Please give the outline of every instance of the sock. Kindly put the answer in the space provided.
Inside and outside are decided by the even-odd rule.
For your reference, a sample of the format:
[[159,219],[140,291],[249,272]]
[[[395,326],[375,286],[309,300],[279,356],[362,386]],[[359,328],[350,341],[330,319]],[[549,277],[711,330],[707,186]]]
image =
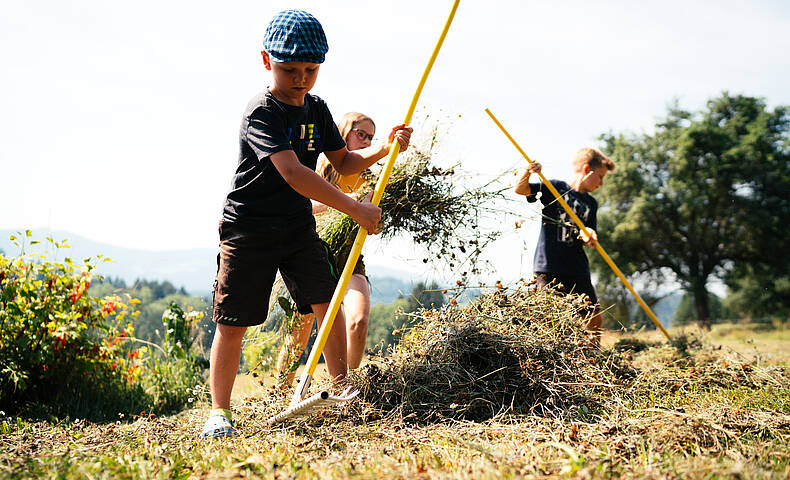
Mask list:
[[232,414],[231,410],[218,408],[219,409],[213,409],[210,414],[210,416],[213,415],[221,415],[225,417],[229,420],[232,420]]

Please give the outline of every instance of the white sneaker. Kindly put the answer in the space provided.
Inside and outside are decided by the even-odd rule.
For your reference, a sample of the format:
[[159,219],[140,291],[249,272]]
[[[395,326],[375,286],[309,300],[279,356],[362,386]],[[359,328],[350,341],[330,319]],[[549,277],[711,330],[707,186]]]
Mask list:
[[229,419],[224,415],[220,413],[212,413],[207,420],[199,437],[201,439],[219,438],[224,437],[229,437],[233,435],[233,421]]

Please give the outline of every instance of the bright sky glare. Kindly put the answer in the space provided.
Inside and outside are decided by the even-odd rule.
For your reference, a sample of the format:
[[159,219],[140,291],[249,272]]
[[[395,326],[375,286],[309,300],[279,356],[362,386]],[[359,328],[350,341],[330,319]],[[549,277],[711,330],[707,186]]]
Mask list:
[[[210,2],[201,0],[114,2],[91,0],[26,2],[11,0],[0,17],[0,229],[50,228],[125,247],[155,250],[216,247],[219,213],[237,158],[239,121],[248,99],[267,85],[270,77],[261,64],[259,52],[264,28],[274,13],[287,8],[305,8],[323,23],[331,47],[313,92],[325,99],[336,117],[351,109],[372,115],[382,133],[402,119],[452,2],[404,0],[399,2],[263,1]],[[488,106],[532,157],[543,163],[547,177],[567,179],[571,154],[580,147],[596,144],[596,136],[607,131],[649,131],[674,97],[686,108],[698,109],[723,90],[764,97],[771,107],[789,103],[790,4],[782,1],[543,2],[463,0],[421,98],[419,114],[442,120],[444,163],[459,163],[482,179],[497,175],[524,162],[483,112]],[[493,260],[502,265],[503,278],[515,278],[528,272],[539,224],[532,219],[525,228],[508,233]],[[401,248],[400,263],[409,261],[408,248]],[[374,241],[368,257],[378,256]]]

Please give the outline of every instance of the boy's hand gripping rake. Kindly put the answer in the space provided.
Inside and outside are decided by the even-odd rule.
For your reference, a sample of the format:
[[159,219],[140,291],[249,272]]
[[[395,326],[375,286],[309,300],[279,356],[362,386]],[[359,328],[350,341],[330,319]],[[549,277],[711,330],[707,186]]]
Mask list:
[[[666,337],[670,342],[672,341],[668,333],[658,320],[652,311],[632,287],[630,283],[602,247],[597,240],[594,245],[596,249],[605,261],[613,271],[620,279],[642,308],[655,325]],[[542,181],[551,192],[580,229],[583,236],[587,237],[587,230],[580,218],[575,213],[556,189],[546,178],[541,172],[537,172]],[[526,160],[531,164],[533,162],[488,108],[485,111]]]
[[[353,399],[360,392],[347,389],[340,396],[334,397],[324,390],[309,397],[307,395],[311,380],[335,318],[338,312],[349,283],[351,275],[358,259],[368,233],[364,228],[360,228],[352,247],[317,337],[291,401],[289,408],[283,412],[268,419],[268,424],[275,424],[287,419],[305,415],[313,411],[329,405]],[[451,24],[460,0],[455,0],[450,13],[412,99],[403,123],[409,124],[422,90]],[[401,146],[397,141],[393,141],[387,161],[377,182],[371,202],[378,206]]]

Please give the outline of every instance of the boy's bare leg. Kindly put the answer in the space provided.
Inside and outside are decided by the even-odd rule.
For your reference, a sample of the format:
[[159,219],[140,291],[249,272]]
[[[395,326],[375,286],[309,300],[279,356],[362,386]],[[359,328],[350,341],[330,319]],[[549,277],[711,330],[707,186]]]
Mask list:
[[285,372],[289,370],[293,362],[297,360],[302,355],[309,340],[310,334],[312,330],[313,320],[313,314],[299,315],[297,316],[291,332],[290,337],[282,346],[279,353],[277,362],[278,378],[278,384],[283,385],[290,386],[293,382],[296,371],[291,371],[285,376]]
[[600,312],[596,311],[596,312],[588,321],[586,325],[587,330],[591,333],[592,341],[594,345],[599,346],[600,344],[602,325],[602,316]]
[[211,350],[210,367],[210,385],[213,409],[230,409],[230,399],[237,372],[240,364],[241,344],[247,327],[242,327],[217,324]]
[[347,291],[343,302],[346,319],[347,356],[348,368],[352,370],[358,368],[364,354],[369,323],[370,299],[368,282],[364,275],[356,274],[351,277]]
[[[345,377],[347,373],[346,326],[342,310],[339,309],[334,321],[323,350],[324,357],[326,361],[329,373],[333,380],[339,380]],[[329,306],[329,302],[320,304],[310,305],[318,321],[319,330]]]

